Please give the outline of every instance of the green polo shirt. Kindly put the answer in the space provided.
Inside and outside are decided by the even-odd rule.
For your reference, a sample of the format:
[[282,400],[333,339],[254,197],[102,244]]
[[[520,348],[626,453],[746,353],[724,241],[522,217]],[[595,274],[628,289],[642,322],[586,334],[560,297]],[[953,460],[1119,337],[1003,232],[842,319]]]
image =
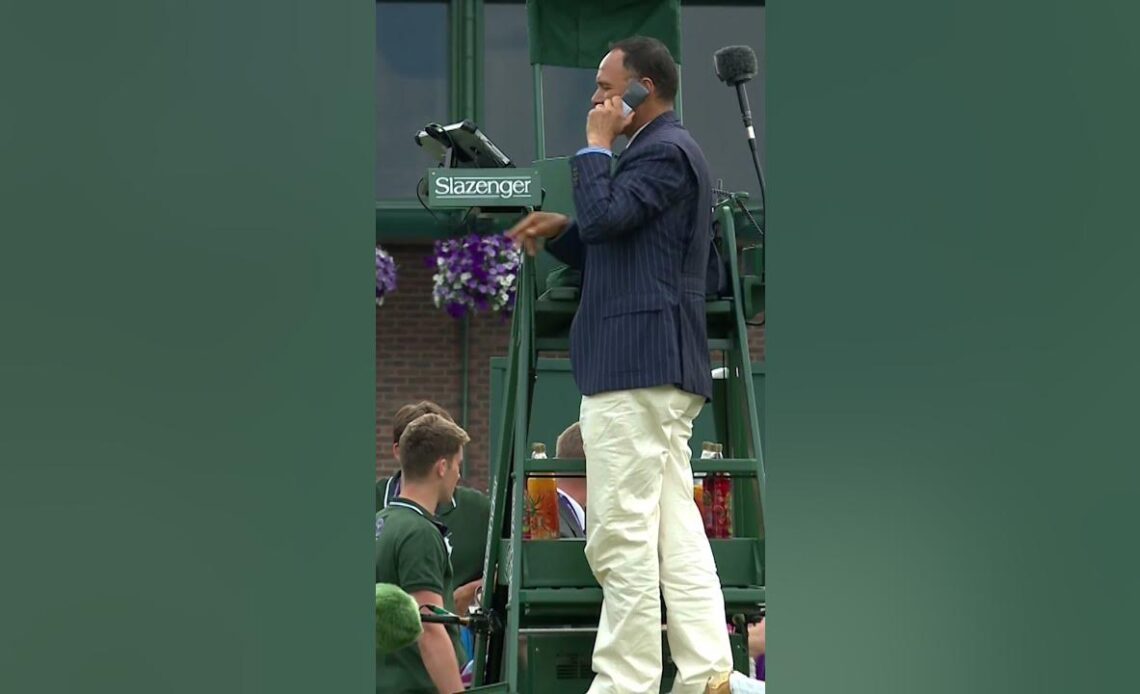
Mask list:
[[[436,518],[450,529],[453,549],[451,556],[456,588],[482,576],[490,511],[489,496],[471,487],[457,486],[452,503],[441,504],[436,510]],[[376,511],[383,509],[386,500],[390,501],[400,494],[400,473],[392,477],[380,479],[376,484]]]
[[[403,497],[397,497],[376,515],[375,581],[394,584],[409,593],[422,590],[434,592],[441,595],[444,609],[454,613],[453,580],[448,529],[421,506]],[[436,690],[424,665],[418,642],[389,654],[376,654],[376,692],[387,694],[434,694]],[[465,665],[466,657],[460,642],[457,626],[447,625],[460,669]]]

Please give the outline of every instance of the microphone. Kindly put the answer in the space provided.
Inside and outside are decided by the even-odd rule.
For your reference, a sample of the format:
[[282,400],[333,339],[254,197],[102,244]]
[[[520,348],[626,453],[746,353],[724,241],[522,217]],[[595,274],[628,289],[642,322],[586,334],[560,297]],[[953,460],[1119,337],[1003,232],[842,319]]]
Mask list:
[[500,627],[500,622],[490,614],[485,614],[473,606],[470,616],[463,617],[432,606],[424,606],[433,613],[422,613],[415,599],[398,586],[387,583],[377,583],[375,589],[375,628],[377,653],[388,654],[414,644],[423,633],[423,624],[430,623],[468,627],[478,631],[487,633]]
[[382,654],[388,654],[414,644],[423,632],[419,608],[414,598],[395,585],[386,583],[377,583],[375,587],[375,601],[376,619],[375,624],[376,650]]
[[757,74],[757,59],[753,50],[747,46],[728,46],[717,50],[714,54],[714,61],[718,78],[731,86],[749,81]]
[[726,46],[714,52],[715,71],[718,78],[727,85],[735,86],[748,141],[759,182],[762,207],[766,214],[765,183],[763,174],[759,161],[755,140],[755,133],[744,84],[754,78],[758,68],[757,59],[753,50],[747,46]]
[[751,115],[746,93],[743,85],[754,77],[757,71],[757,60],[755,54],[749,46],[728,46],[717,50],[714,54],[714,60],[716,73],[719,79],[727,85],[736,87],[741,110],[749,139],[754,140],[755,136]]

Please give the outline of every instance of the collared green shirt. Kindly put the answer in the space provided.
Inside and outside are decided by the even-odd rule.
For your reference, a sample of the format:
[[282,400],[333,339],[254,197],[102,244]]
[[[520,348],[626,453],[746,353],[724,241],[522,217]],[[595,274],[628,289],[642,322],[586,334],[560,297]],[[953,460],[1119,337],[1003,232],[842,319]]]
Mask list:
[[[435,516],[413,501],[402,497],[395,497],[376,516],[375,581],[397,585],[406,592],[429,591],[441,595],[444,609],[454,613],[454,591],[449,530]],[[389,654],[377,654],[376,692],[387,694],[434,694],[436,690],[424,665],[418,642]],[[459,667],[463,667],[467,658],[460,643],[458,626],[447,625]]]
[[[490,511],[489,496],[471,487],[457,486],[452,502],[441,504],[436,510],[436,518],[451,530],[451,539],[453,547],[452,560],[456,588],[482,576]],[[379,511],[398,496],[400,488],[400,473],[392,477],[379,480],[376,484],[376,510]]]

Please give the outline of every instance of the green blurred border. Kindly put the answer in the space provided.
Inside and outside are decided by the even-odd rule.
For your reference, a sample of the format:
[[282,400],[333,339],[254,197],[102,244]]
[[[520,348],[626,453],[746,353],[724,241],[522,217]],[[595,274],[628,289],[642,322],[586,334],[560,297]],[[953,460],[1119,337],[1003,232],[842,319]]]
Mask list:
[[1135,442],[1138,336],[1134,306],[1139,295],[1135,201],[1138,107],[1133,85],[1140,62],[1134,31],[1140,11],[1125,3],[920,3],[916,2],[776,2],[768,6],[768,233],[767,390],[769,683],[779,693],[1124,692],[1135,688],[1135,530],[1140,524]]
[[374,245],[374,7],[370,2],[111,2],[5,3],[0,11],[0,192],[0,557],[0,692],[275,692],[371,692],[374,688],[372,585],[375,370],[371,250]]

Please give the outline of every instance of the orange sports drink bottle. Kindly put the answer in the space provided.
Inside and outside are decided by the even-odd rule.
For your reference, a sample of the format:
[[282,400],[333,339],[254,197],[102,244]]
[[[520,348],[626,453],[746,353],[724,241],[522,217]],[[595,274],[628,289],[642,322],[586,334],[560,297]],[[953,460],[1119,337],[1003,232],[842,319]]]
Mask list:
[[[557,487],[554,476],[528,477],[524,513],[524,539],[530,540],[555,539],[559,538],[559,521]],[[547,459],[545,444],[535,443],[532,447],[532,459]]]

